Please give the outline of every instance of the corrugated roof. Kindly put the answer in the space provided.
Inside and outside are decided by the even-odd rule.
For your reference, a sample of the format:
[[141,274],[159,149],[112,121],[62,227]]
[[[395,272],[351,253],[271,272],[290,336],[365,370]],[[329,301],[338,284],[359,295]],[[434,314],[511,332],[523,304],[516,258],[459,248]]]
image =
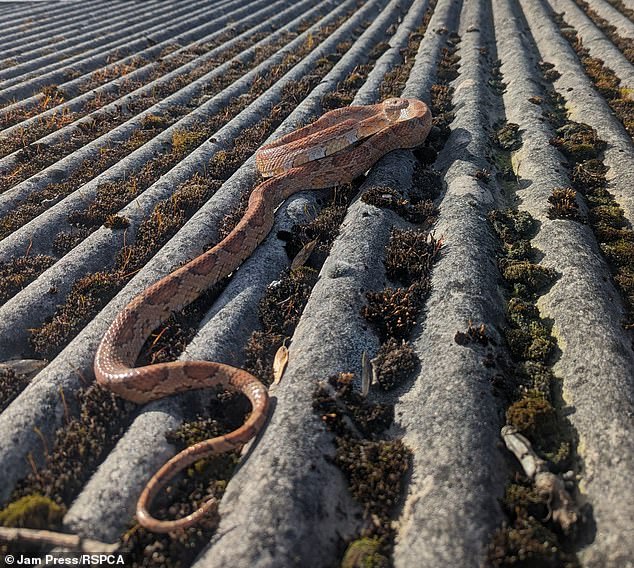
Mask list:
[[[63,507],[60,522],[49,527],[108,542],[121,542],[126,560],[134,564],[216,566],[352,566],[359,549],[383,555],[394,567],[502,565],[523,554],[558,565],[632,566],[632,416],[634,275],[632,101],[632,2],[628,0],[302,0],[190,0],[140,3],[119,2],[9,3],[0,7],[0,361],[10,362],[0,369],[0,457],[5,526],[10,506],[31,493],[44,493]],[[269,387],[274,406],[264,431],[242,456],[235,474],[215,461],[205,475],[192,473],[172,492],[176,503],[160,510],[173,518],[207,492],[222,496],[217,519],[172,539],[133,528],[135,501],[152,473],[176,452],[172,429],[192,436],[239,423],[246,410],[227,395],[182,395],[135,408],[92,387],[95,348],[115,315],[147,286],[219,241],[236,222],[258,177],[253,154],[258,147],[340,105],[374,103],[391,96],[419,97],[433,108],[435,127],[423,149],[388,154],[361,180],[333,192],[300,192],[279,209],[273,232],[231,278],[155,333],[146,347],[145,361],[172,357],[221,361],[266,374],[281,343],[289,346],[289,364],[280,383]],[[566,533],[548,514],[548,506],[517,497],[532,486],[499,436],[505,422],[519,428],[554,472],[563,476],[580,512],[575,533]],[[365,400],[348,393],[345,372],[360,390],[363,352],[374,359],[375,375],[394,374],[374,386]],[[288,271],[296,251],[314,239],[319,243],[304,268]],[[221,412],[218,425],[200,416]],[[376,415],[394,417],[379,427]]]

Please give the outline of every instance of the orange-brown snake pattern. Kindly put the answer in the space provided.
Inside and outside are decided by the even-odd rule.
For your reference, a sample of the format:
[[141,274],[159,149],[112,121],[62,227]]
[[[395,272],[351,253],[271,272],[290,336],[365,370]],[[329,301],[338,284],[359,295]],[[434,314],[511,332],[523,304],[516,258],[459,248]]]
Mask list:
[[266,420],[268,404],[268,389],[256,378],[244,370],[216,362],[198,361],[178,361],[135,368],[134,364],[148,336],[173,313],[194,301],[204,290],[236,270],[264,239],[273,227],[275,210],[288,197],[299,191],[325,188],[349,182],[366,172],[386,153],[399,148],[413,148],[423,143],[431,127],[431,113],[425,104],[415,99],[394,98],[375,105],[346,107],[329,112],[313,123],[260,148],[256,155],[256,166],[267,179],[252,191],[245,214],[228,236],[212,248],[149,287],[131,301],[117,316],[105,334],[97,351],[94,366],[97,382],[122,397],[141,404],[187,390],[208,388],[219,385],[241,392],[251,401],[252,411],[247,421],[234,432],[192,445],[170,459],[150,480],[138,500],[136,516],[141,525],[155,532],[169,532],[192,525],[217,504],[212,498],[191,514],[176,520],[158,520],[150,515],[149,508],[156,495],[176,474],[194,462],[209,455],[236,449],[256,435]]

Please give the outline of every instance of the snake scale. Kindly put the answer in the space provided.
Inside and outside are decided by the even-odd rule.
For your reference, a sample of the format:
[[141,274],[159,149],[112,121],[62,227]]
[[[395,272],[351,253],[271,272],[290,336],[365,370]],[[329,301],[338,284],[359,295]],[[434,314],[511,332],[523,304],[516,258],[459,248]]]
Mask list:
[[250,196],[245,214],[228,236],[215,246],[146,289],[132,300],[116,317],[105,334],[97,351],[94,366],[97,382],[122,397],[141,404],[187,390],[208,388],[219,385],[243,393],[253,406],[250,416],[236,431],[189,446],[166,462],[150,480],[138,499],[136,515],[140,525],[157,532],[169,532],[191,526],[217,504],[211,498],[190,515],[174,520],[160,520],[150,516],[149,507],[159,491],[179,472],[201,458],[238,448],[256,435],[266,420],[268,405],[268,390],[258,379],[244,370],[217,362],[197,361],[176,361],[135,368],[134,364],[148,336],[174,312],[182,309],[209,287],[237,269],[264,239],[273,227],[275,210],[288,197],[301,190],[325,188],[348,182],[365,173],[386,153],[399,148],[413,148],[423,143],[431,127],[431,113],[424,103],[416,99],[394,98],[375,105],[345,107],[330,111],[313,123],[260,148],[256,154],[256,165],[266,180],[255,188]]

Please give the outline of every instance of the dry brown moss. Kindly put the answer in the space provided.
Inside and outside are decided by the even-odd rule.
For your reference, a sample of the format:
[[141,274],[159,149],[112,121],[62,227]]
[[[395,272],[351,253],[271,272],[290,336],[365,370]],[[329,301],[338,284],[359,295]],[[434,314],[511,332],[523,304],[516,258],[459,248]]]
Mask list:
[[519,125],[512,123],[506,123],[494,130],[493,137],[494,143],[501,149],[509,152],[514,151],[520,148],[522,144],[521,137],[519,131]]
[[557,135],[551,141],[567,158],[573,189],[584,197],[588,208],[588,222],[594,233],[613,274],[615,284],[622,294],[627,311],[626,318],[623,323],[625,327],[634,327],[634,265],[631,251],[634,240],[634,233],[626,220],[622,209],[608,190],[605,176],[608,170],[603,161],[603,152],[607,145],[589,125],[575,122],[568,119],[563,99],[551,90],[548,94],[551,111],[547,110],[545,114],[551,124],[557,128]]
[[407,285],[428,280],[433,265],[441,249],[442,241],[436,239],[433,235],[417,229],[410,229],[406,230],[394,230],[386,247],[384,263],[387,277],[392,281]]
[[337,450],[335,458],[335,463],[344,473],[348,481],[350,490],[354,498],[364,507],[366,515],[377,515],[381,517],[388,517],[393,511],[400,499],[404,489],[404,475],[408,470],[411,453],[400,440],[388,441],[361,441],[342,438],[337,440]]
[[407,288],[387,288],[379,292],[369,292],[366,296],[368,304],[362,308],[362,316],[375,327],[383,344],[391,338],[400,339],[408,338],[416,323],[419,314],[430,291],[430,283],[427,281],[422,283],[413,284]]
[[381,345],[375,357],[372,361],[373,369],[375,376],[377,382],[382,389],[387,391],[397,387],[402,384],[410,378],[419,365],[419,359],[415,352],[409,343],[405,341],[400,342],[392,338]]
[[493,568],[519,568],[523,567],[558,568],[578,568],[580,565],[574,553],[567,549],[554,527],[545,526],[541,519],[548,518],[548,503],[527,486],[514,483],[507,487],[504,502],[504,507],[510,522],[496,531],[487,550],[487,565]]
[[[136,523],[122,537],[121,552],[131,566],[178,566],[189,565],[209,541],[217,525],[218,516],[210,513],[194,526],[170,535],[163,535],[148,531]],[[197,507],[212,497],[220,500],[239,460],[239,451],[232,451],[201,460],[186,469],[183,476],[171,483],[168,489],[159,496],[152,512],[157,518],[164,519],[180,518],[194,512]],[[244,422],[246,407],[230,403],[223,396],[213,402],[209,412],[214,415],[214,419],[199,417],[185,423],[176,430],[168,433],[166,437],[179,451],[195,443],[221,435],[238,427]]]
[[358,183],[344,185],[334,191],[327,206],[312,220],[294,226],[289,234],[277,235],[287,240],[286,249],[291,260],[308,242],[317,242],[305,266],[284,273],[279,280],[270,285],[259,306],[259,316],[263,329],[254,332],[247,343],[245,368],[269,384],[273,381],[272,365],[275,354],[281,345],[290,339],[298,323],[318,276],[318,272],[326,258],[337,235],[346,212],[346,205],[352,199],[358,188]]
[[[550,369],[552,354],[556,347],[556,342],[550,333],[550,327],[541,318],[535,304],[537,298],[552,282],[555,273],[531,263],[532,251],[528,240],[535,232],[536,224],[529,214],[508,210],[492,212],[488,217],[503,246],[503,255],[500,261],[502,272],[512,290],[507,309],[508,326],[504,332],[512,359],[507,370],[509,377],[506,396],[511,400],[506,412],[506,420],[529,439],[538,455],[550,461],[553,467],[560,472],[575,466],[573,449],[576,444],[576,433],[562,412],[561,385]],[[517,482],[508,484],[503,504],[509,521],[495,531],[487,551],[487,566],[577,566],[576,555],[570,550],[572,543],[570,539],[561,537],[559,528],[549,519],[546,501],[532,490],[530,482],[519,471],[514,475]]]
[[430,200],[426,200],[415,202],[402,196],[397,190],[390,187],[375,186],[364,192],[361,198],[367,204],[382,208],[386,208],[392,210],[405,219],[410,222],[418,224],[422,223],[434,214],[436,210],[433,204]]
[[486,328],[485,324],[476,325],[471,321],[470,320],[466,332],[460,331],[455,333],[454,340],[458,345],[465,346],[471,344],[478,344],[482,346],[488,345],[490,340],[486,332]]
[[401,49],[402,63],[396,66],[387,73],[382,82],[380,90],[381,100],[393,97],[400,97],[411,72],[420,43],[425,33],[436,6],[438,0],[430,0],[421,22],[418,28],[409,34],[407,46]]
[[[588,3],[583,0],[575,0],[576,3],[588,16],[610,39],[619,49],[630,63],[634,65],[634,47],[630,38],[626,38],[618,34],[617,27],[611,24],[590,7]],[[612,5],[617,5],[620,10],[632,20],[634,16],[634,10],[627,9],[620,0],[616,2],[612,1]]]
[[313,408],[329,430],[335,434],[336,452],[334,462],[344,473],[351,493],[364,509],[364,518],[368,521],[358,540],[352,542],[346,552],[343,563],[349,566],[366,566],[370,559],[380,562],[386,562],[391,550],[395,533],[390,520],[400,501],[404,489],[405,475],[409,468],[411,453],[400,440],[381,440],[381,436],[394,420],[394,410],[392,405],[375,404],[362,397],[354,388],[354,375],[347,373],[342,373],[329,379],[327,384],[321,384],[314,393]]
[[548,199],[550,206],[548,212],[549,219],[566,219],[578,221],[582,221],[577,200],[577,192],[571,188],[554,188]]
[[623,14],[627,18],[634,23],[634,9],[628,8],[622,0],[606,0],[610,4]]
[[[634,102],[628,90],[620,87],[621,80],[616,75],[612,69],[605,65],[603,60],[590,56],[589,49],[585,48],[581,39],[574,28],[567,24],[560,14],[556,14],[555,19],[561,30],[562,34],[568,41],[577,54],[586,73],[592,81],[599,92],[603,95],[607,102],[630,135],[634,137]],[[627,48],[630,57],[634,52],[628,42],[624,40],[624,44]]]
[[[84,485],[96,467],[114,446],[117,439],[125,431],[133,405],[96,385],[94,385],[77,393],[76,399],[60,392],[66,413],[66,423],[57,432],[51,449],[45,451],[44,465],[19,482],[12,494],[12,501],[24,496],[36,493],[46,496],[58,504],[68,506]],[[68,415],[75,404],[79,404],[79,414],[72,418]]]
[[28,283],[55,263],[55,258],[44,255],[35,255],[33,256],[24,256],[13,259],[6,262],[0,262],[0,305],[12,297]]

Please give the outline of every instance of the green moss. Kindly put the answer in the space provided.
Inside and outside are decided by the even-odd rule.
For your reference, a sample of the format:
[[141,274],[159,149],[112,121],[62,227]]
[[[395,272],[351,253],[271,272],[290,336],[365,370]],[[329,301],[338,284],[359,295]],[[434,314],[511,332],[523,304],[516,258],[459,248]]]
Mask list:
[[523,261],[511,261],[503,265],[503,276],[510,284],[520,284],[526,287],[530,293],[537,293],[552,284],[556,276],[555,270],[521,260]]
[[514,151],[520,148],[522,144],[521,137],[519,131],[519,125],[514,123],[507,123],[502,126],[497,128],[497,129],[494,133],[493,139],[495,143],[499,148],[508,152]]
[[504,505],[506,509],[513,511],[520,515],[529,515],[538,518],[544,518],[548,515],[547,504],[544,498],[537,492],[532,484],[509,483],[505,489],[504,501]]
[[373,538],[361,538],[350,543],[345,553],[341,564],[341,568],[389,568],[391,564],[388,557],[383,554],[384,547],[379,539]]
[[516,359],[526,359],[540,361],[547,361],[549,356],[552,352],[556,345],[555,340],[551,337],[550,332],[545,326],[537,321],[532,321],[527,325],[517,328],[508,329],[506,332],[506,338],[512,354]]
[[39,494],[30,494],[22,497],[11,503],[0,511],[0,525],[8,527],[13,527],[54,530],[54,528],[61,527],[62,520],[66,511],[65,507],[59,505],[50,498]]
[[567,158],[574,162],[579,162],[587,160],[597,159],[606,147],[606,143],[599,138],[595,130],[588,125],[580,123],[569,122],[556,130],[556,136],[551,139],[551,144],[558,148]]

